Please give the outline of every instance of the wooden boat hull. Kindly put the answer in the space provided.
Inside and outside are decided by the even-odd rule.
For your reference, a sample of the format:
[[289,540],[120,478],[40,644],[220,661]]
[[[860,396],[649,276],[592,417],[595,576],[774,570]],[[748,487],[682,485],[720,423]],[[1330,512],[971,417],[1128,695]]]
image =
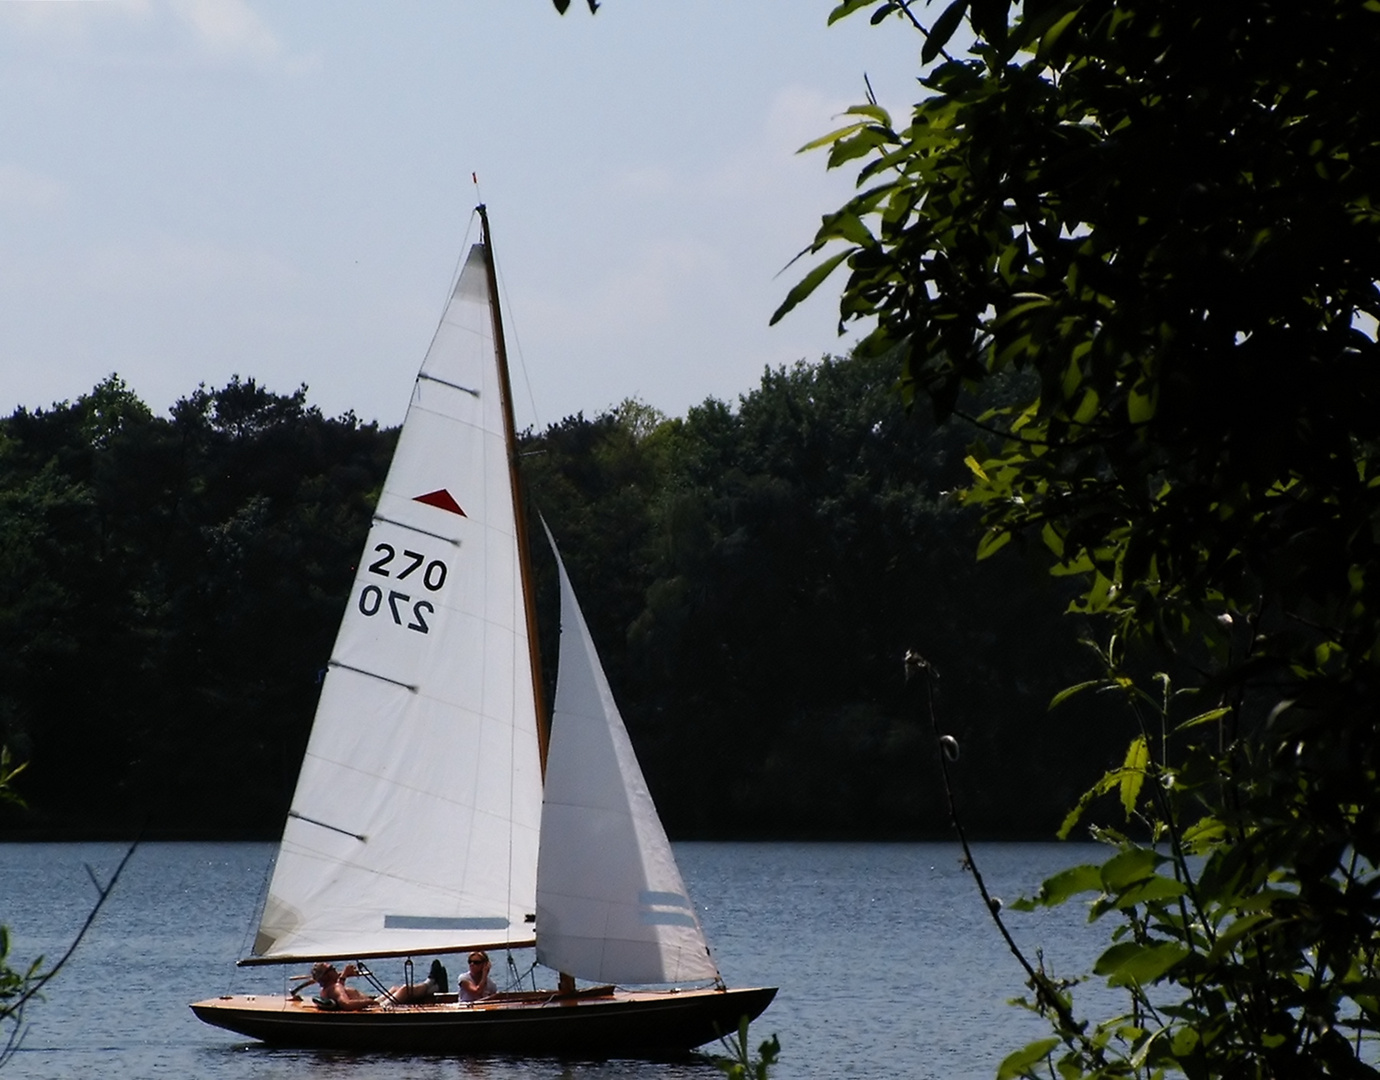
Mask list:
[[277,1046],[466,1054],[475,1053],[600,1057],[683,1052],[737,1031],[742,1017],[756,1018],[775,997],[775,987],[610,993],[559,998],[552,995],[513,995],[471,1004],[448,1003],[371,1009],[353,1012],[324,1011],[307,1002],[274,995],[224,996],[190,1005],[200,1020]]

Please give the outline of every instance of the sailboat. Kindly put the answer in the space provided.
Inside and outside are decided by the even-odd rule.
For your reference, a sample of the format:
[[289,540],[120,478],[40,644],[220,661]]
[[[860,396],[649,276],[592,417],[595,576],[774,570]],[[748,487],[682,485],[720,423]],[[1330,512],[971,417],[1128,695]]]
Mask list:
[[511,989],[471,1003],[444,992],[420,1004],[392,1004],[387,994],[361,1011],[331,1011],[296,995],[226,995],[190,1005],[201,1021],[273,1044],[424,1052],[624,1055],[685,1051],[735,1031],[769,1006],[775,987],[727,988],[711,955],[554,542],[561,591],[561,632],[557,687],[548,738],[507,365],[487,211],[479,206],[480,241],[471,248],[421,368],[333,651],[250,957],[239,964],[355,963],[458,953],[535,948],[536,963],[558,975],[555,988]]

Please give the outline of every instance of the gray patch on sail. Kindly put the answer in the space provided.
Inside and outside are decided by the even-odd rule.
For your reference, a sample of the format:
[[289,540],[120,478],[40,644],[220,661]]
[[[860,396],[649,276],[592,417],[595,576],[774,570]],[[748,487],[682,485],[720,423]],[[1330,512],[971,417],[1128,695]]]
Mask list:
[[301,912],[271,894],[267,898],[252,950],[253,955],[266,956],[278,941],[294,932],[302,923]]
[[671,906],[690,908],[690,903],[687,897],[681,894],[662,891],[642,891],[639,895],[639,902],[644,905]]
[[695,928],[697,924],[693,915],[685,911],[646,910],[649,908],[659,908],[670,907],[690,909],[691,905],[687,897],[677,893],[647,890],[639,893],[639,901],[645,908],[639,912],[639,921],[646,925],[657,925],[680,926]]
[[659,925],[680,926],[693,928],[697,925],[693,916],[679,912],[644,911],[639,914],[639,921],[647,925]]
[[421,930],[505,930],[510,924],[505,917],[450,917],[385,914],[384,919],[384,929]]
[[487,275],[484,263],[484,252],[482,243],[476,243],[471,246],[466,263],[457,281],[453,296],[488,303],[488,288]]

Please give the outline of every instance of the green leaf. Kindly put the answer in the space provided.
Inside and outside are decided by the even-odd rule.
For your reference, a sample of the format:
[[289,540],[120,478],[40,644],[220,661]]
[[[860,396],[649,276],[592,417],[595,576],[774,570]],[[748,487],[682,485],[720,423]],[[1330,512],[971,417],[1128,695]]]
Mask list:
[[795,286],[791,289],[786,298],[769,320],[772,326],[811,294],[833,271],[841,263],[858,249],[850,248],[826,259],[812,270]]
[[1070,1055],[1064,1055],[1055,1065],[1062,1080],[1082,1080],[1086,1075],[1078,1062]]
[[1066,840],[1081,818],[1092,798],[1091,793],[1085,793],[1078,803],[1066,815],[1056,833],[1056,838],[1060,840]]
[[961,23],[967,10],[969,0],[953,0],[932,26],[922,48],[921,57],[922,64],[928,64],[941,52]]
[[875,239],[857,214],[844,210],[834,214],[825,216],[820,229],[816,236],[816,243],[826,242],[833,239],[841,239],[860,247],[875,243]]
[[1008,284],[1013,284],[1016,276],[1016,268],[1025,261],[1026,253],[1024,244],[1020,242],[1010,242],[1003,247],[998,258],[997,270],[1002,279]]
[[1100,688],[1107,685],[1106,680],[1099,679],[1086,681],[1063,689],[1052,698],[1047,708],[1051,710],[1069,698],[1087,689]]
[[1182,1058],[1191,1055],[1197,1048],[1201,1040],[1197,1030],[1190,1027],[1180,1027],[1174,1031],[1171,1041],[1171,1050],[1176,1058]]
[[886,0],[873,14],[869,20],[871,25],[877,25],[898,9],[898,4],[893,0]]
[[1053,522],[1047,522],[1043,526],[1041,534],[1047,548],[1058,558],[1062,559],[1065,551],[1064,539],[1060,532]]
[[1019,293],[1012,295],[1012,299],[1020,302],[1003,312],[994,322],[994,326],[1000,327],[1031,311],[1052,306],[1053,302],[1050,297],[1039,294]]
[[1056,48],[1060,38],[1072,23],[1081,13],[1081,5],[1058,20],[1041,36],[1037,50],[1037,56],[1043,59],[1049,56]]
[[796,153],[804,153],[816,149],[832,145],[870,126],[869,122],[864,120],[856,122],[835,130],[808,142],[799,148]]
[[1133,424],[1143,424],[1149,422],[1155,415],[1157,407],[1158,389],[1157,384],[1150,384],[1149,390],[1141,390],[1147,383],[1143,380],[1129,391],[1127,402],[1128,419]]
[[1120,786],[1120,799],[1126,814],[1129,818],[1133,814],[1145,776],[1145,772],[1149,759],[1148,744],[1143,736],[1135,738],[1129,747],[1122,769],[1122,776]]
[[852,160],[865,156],[894,138],[891,133],[873,124],[869,123],[862,126],[852,135],[835,141],[829,156],[829,168],[835,168]]
[[851,106],[845,110],[845,115],[861,115],[871,118],[883,127],[890,129],[892,125],[890,113],[879,105],[869,103]]
[[832,25],[836,22],[879,1],[877,0],[846,0],[831,11],[827,20],[827,25]]
[[1098,914],[1108,910],[1124,910],[1141,905],[1166,900],[1175,899],[1186,894],[1187,888],[1183,883],[1172,878],[1161,875],[1155,875],[1121,891],[1113,898],[1099,902]]
[[1219,932],[1208,955],[1208,963],[1218,962],[1232,950],[1240,940],[1249,936],[1261,925],[1273,922],[1275,917],[1271,911],[1263,911],[1236,918],[1229,926]]
[[1109,986],[1143,986],[1159,979],[1187,956],[1191,950],[1175,943],[1164,943],[1148,945],[1137,942],[1128,942],[1112,946],[1101,955],[1094,966],[1094,973],[1107,977]]
[[1186,848],[1193,851],[1202,850],[1208,846],[1218,843],[1228,835],[1228,828],[1221,820],[1211,817],[1204,817],[1183,831],[1183,842]]
[[1233,710],[1229,707],[1222,707],[1213,709],[1195,716],[1183,722],[1176,727],[1175,731],[1181,731],[1204,724],[1213,722],[1227,715]]
[[1084,394],[1082,400],[1073,416],[1073,420],[1079,424],[1087,424],[1096,416],[1100,405],[1100,398],[1095,390],[1088,388]]
[[1032,1043],[1006,1057],[1000,1064],[997,1074],[997,1080],[1013,1080],[1028,1075],[1031,1067],[1044,1060],[1060,1043],[1059,1038],[1046,1038]]
[[1010,0],[973,0],[970,20],[977,32],[985,39],[994,44],[1000,44],[1005,40],[1009,15]]
[[1129,847],[1111,858],[1100,868],[1105,891],[1115,894],[1120,892],[1132,885],[1145,880],[1154,874],[1156,868],[1166,858],[1149,848]]
[[987,559],[1009,543],[1013,537],[1013,533],[1008,530],[988,530],[979,541],[976,558],[980,561]]
[[1037,898],[1042,906],[1053,906],[1061,904],[1074,895],[1086,892],[1102,892],[1102,884],[1100,868],[1094,865],[1080,865],[1063,870],[1043,882]]

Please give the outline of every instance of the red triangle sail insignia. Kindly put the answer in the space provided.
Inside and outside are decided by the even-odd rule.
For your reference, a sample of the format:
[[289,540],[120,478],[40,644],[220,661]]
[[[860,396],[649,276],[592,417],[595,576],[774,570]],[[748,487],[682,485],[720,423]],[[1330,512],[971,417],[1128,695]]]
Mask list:
[[462,516],[467,516],[464,511],[447,490],[443,488],[423,495],[416,496],[413,500]]

